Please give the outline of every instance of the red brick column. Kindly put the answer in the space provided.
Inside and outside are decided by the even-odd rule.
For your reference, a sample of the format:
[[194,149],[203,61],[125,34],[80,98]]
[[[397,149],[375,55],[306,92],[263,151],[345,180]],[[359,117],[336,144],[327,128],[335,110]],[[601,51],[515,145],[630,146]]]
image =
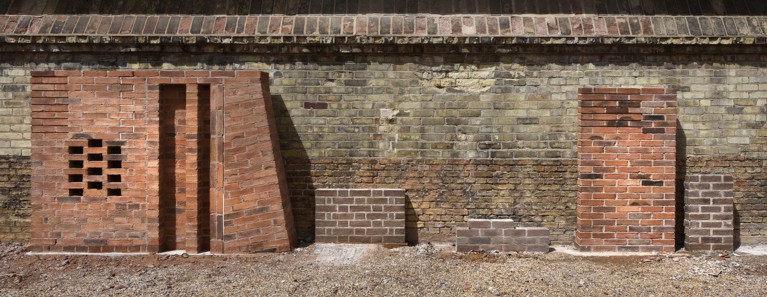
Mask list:
[[670,252],[674,250],[676,114],[676,95],[670,91],[662,88],[582,88],[579,95],[581,120],[578,141],[579,165],[579,191],[577,217],[576,246],[583,251],[618,251],[641,252],[659,251]]

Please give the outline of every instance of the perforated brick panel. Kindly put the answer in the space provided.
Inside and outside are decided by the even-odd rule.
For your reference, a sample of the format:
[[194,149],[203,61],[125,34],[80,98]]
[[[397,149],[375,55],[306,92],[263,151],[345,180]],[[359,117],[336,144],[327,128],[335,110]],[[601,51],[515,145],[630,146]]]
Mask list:
[[544,253],[549,251],[550,238],[549,237],[550,233],[548,229],[544,227],[523,227],[512,220],[496,219],[470,219],[466,228],[457,228],[456,248],[458,252],[483,251],[518,252],[533,252]]
[[733,221],[734,217],[733,194],[734,183],[732,176],[724,175],[693,175],[687,174],[685,182],[685,250],[734,250],[734,230]]
[[670,252],[674,250],[676,127],[676,96],[672,91],[661,88],[581,88],[579,97],[580,126],[578,140],[579,180],[576,244],[582,251],[619,251],[640,252],[661,251]]
[[145,71],[48,71],[32,72],[32,250],[38,251],[99,252],[151,252],[179,249],[191,252],[211,251],[217,253],[236,252],[282,251],[290,249],[293,236],[292,220],[266,75],[255,71]]
[[405,244],[405,191],[400,189],[318,189],[316,193],[316,231],[315,242],[322,243],[364,243]]

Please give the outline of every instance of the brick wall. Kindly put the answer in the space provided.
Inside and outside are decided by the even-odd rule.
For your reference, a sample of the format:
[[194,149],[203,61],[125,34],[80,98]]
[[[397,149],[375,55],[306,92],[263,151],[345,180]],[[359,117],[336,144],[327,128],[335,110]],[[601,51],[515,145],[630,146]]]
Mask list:
[[699,156],[687,160],[686,169],[688,175],[720,175],[732,177],[734,211],[733,216],[734,240],[736,246],[743,244],[762,244],[767,242],[767,231],[765,227],[767,220],[767,212],[764,207],[767,200],[767,173],[765,169],[767,165],[767,160],[738,157],[729,157],[715,158]]
[[584,88],[579,91],[581,119],[578,144],[579,160],[578,226],[575,243],[582,251],[664,251],[669,252],[674,250],[676,159],[676,93],[662,88]]
[[23,242],[29,240],[29,216],[31,211],[29,202],[30,188],[30,166],[29,157],[15,156],[0,156],[0,242]]
[[400,189],[317,189],[316,194],[316,215],[315,242],[324,243],[377,243],[401,245],[405,243],[405,191]]
[[190,251],[235,252],[282,251],[290,248],[293,235],[287,192],[276,137],[276,126],[272,117],[270,96],[266,87],[267,77],[255,71],[151,71],[40,71],[32,73],[32,133],[33,137],[32,172],[32,249],[38,251],[117,252],[151,252],[178,249]]
[[685,250],[732,250],[734,246],[734,231],[733,180],[732,176],[708,174],[704,175],[686,175],[685,186],[685,219],[684,223],[685,231]]
[[549,246],[550,242],[548,229],[544,227],[522,227],[512,220],[505,219],[469,219],[465,227],[457,229],[456,249],[458,252],[483,251],[518,252],[533,252],[544,253],[549,251]]
[[298,230],[313,230],[315,226],[308,224],[305,218],[315,218],[315,208],[313,204],[317,196],[315,186],[339,187],[351,184],[361,187],[402,187],[406,192],[406,208],[408,241],[453,240],[457,225],[471,218],[516,219],[520,226],[545,226],[552,229],[551,235],[552,241],[562,244],[571,244],[575,221],[576,182],[577,178],[575,162],[548,160],[416,160],[313,159],[310,164],[303,161],[288,159],[286,167]]
[[[215,69],[236,68],[269,71],[275,110],[299,237],[310,241],[314,235],[314,191],[318,188],[371,188],[374,181],[384,187],[402,187],[408,192],[408,230],[425,241],[432,237],[451,239],[457,224],[477,216],[518,219],[550,228],[552,242],[565,245],[573,241],[577,184],[577,99],[579,86],[672,86],[678,97],[680,147],[685,149],[687,173],[728,173],[735,178],[735,203],[739,211],[743,243],[767,242],[766,214],[762,208],[767,190],[766,162],[767,130],[762,128],[767,119],[763,91],[767,68],[760,47],[719,46],[567,46],[467,45],[289,46],[285,50],[297,54],[285,55],[278,47],[247,45],[227,45],[225,54],[200,45],[187,45],[191,53],[169,56],[169,52],[180,53],[181,47],[169,47],[162,54],[150,45],[135,45],[136,54],[121,52],[122,46],[102,45],[96,53],[91,45],[59,45],[66,53],[30,53],[25,46],[0,45],[0,81],[13,85],[0,96],[14,102],[0,108],[0,121],[29,122],[29,71],[56,69],[137,69],[158,67]],[[10,160],[29,151],[29,124],[1,124],[0,129],[20,129],[17,143],[8,143]],[[365,54],[337,54],[344,49]],[[452,54],[461,47],[467,54]]]

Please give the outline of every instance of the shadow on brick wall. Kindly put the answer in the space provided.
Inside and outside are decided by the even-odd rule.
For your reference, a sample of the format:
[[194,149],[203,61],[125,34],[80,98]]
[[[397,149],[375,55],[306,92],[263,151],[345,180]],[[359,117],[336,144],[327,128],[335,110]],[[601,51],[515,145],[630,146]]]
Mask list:
[[412,202],[410,196],[406,191],[405,200],[406,224],[406,228],[405,230],[406,234],[405,241],[410,245],[416,245],[419,243],[418,224],[419,220]]
[[677,128],[676,143],[676,175],[675,204],[675,249],[678,250],[684,247],[685,237],[684,217],[685,211],[684,209],[685,205],[684,201],[685,197],[685,188],[684,184],[687,172],[686,162],[687,156],[687,146],[686,148],[687,138],[685,132],[678,119],[676,123]]
[[741,220],[739,212],[737,207],[733,205],[733,250],[737,250],[741,245]]
[[293,122],[282,96],[278,95],[271,95],[274,115],[277,121],[281,152],[285,168],[285,172],[297,236],[299,246],[303,246],[314,241],[315,221],[315,189],[311,171],[310,159]]

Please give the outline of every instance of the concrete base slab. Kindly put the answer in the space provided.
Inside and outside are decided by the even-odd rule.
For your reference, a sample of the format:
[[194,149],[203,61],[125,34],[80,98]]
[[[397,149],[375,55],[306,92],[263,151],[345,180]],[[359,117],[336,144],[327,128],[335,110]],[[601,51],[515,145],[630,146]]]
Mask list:
[[741,245],[735,252],[735,253],[752,255],[757,256],[763,256],[767,255],[767,245],[748,245],[750,246]]
[[314,253],[318,262],[321,264],[330,265],[352,265],[359,262],[362,259],[373,252],[381,248],[379,245],[373,244],[315,244]]
[[657,252],[582,252],[578,250],[572,246],[551,246],[554,251],[552,252],[557,252],[575,256],[592,257],[598,257],[621,256],[646,256],[657,255]]
[[28,252],[24,255],[31,256],[59,256],[63,255],[68,256],[107,256],[111,257],[124,256],[143,256],[150,255],[150,253],[98,253],[76,252]]

